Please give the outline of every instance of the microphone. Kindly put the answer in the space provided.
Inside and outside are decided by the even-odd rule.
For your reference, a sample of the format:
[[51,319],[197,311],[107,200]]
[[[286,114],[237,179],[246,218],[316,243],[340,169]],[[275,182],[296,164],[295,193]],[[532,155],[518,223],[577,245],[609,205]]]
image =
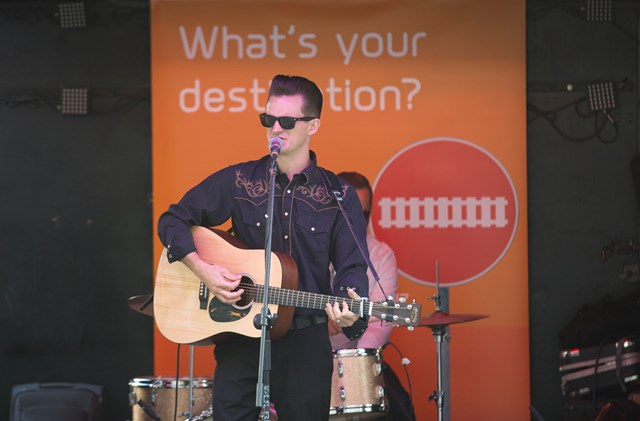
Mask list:
[[284,145],[283,141],[279,138],[275,137],[270,139],[268,145],[270,152],[272,158],[275,159],[279,156],[281,150]]

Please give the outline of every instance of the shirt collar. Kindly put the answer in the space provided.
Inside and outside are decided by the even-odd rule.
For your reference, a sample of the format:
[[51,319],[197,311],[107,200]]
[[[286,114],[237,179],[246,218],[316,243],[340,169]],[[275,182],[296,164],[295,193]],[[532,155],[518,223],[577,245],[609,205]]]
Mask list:
[[[304,177],[301,184],[308,184],[315,178],[318,169],[316,155],[314,151],[310,151],[310,164],[298,175]],[[276,174],[282,174],[276,162]],[[264,158],[270,159],[268,155]],[[268,168],[267,170],[267,179],[268,177]]]
[[302,184],[309,184],[315,177],[318,169],[317,165],[317,161],[316,154],[310,150],[310,164],[303,170],[301,174],[305,176],[305,180]]

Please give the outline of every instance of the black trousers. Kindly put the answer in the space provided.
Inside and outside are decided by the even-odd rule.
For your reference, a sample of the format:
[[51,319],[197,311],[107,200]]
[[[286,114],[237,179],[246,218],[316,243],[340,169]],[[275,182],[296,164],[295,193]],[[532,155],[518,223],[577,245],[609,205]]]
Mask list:
[[[291,330],[282,338],[271,342],[271,357],[272,369],[269,380],[270,388],[270,400],[275,406],[279,421],[328,421],[331,395],[331,379],[333,367],[333,357],[326,322],[297,330]],[[255,338],[235,337],[215,346],[214,353],[217,362],[213,382],[213,420],[218,421],[257,421],[260,409],[256,406],[256,389],[258,374],[260,340]]]

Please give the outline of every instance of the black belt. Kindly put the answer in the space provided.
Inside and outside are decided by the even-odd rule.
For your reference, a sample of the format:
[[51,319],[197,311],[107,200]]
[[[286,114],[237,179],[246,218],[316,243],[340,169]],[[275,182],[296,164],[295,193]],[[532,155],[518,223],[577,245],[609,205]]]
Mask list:
[[327,316],[294,316],[289,330],[297,330],[306,328],[315,325],[327,322]]

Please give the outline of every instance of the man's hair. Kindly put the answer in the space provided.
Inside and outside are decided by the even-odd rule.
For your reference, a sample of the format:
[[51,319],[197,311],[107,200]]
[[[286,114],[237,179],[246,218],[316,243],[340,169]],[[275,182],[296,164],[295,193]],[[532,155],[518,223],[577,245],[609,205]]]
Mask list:
[[277,75],[272,79],[267,101],[273,96],[290,96],[301,95],[303,99],[302,111],[304,116],[320,118],[323,104],[323,99],[322,92],[315,83],[301,76]]
[[351,185],[354,189],[358,190],[363,189],[367,189],[370,195],[370,206],[373,199],[373,195],[371,186],[367,178],[363,175],[357,172],[342,172],[337,175]]

